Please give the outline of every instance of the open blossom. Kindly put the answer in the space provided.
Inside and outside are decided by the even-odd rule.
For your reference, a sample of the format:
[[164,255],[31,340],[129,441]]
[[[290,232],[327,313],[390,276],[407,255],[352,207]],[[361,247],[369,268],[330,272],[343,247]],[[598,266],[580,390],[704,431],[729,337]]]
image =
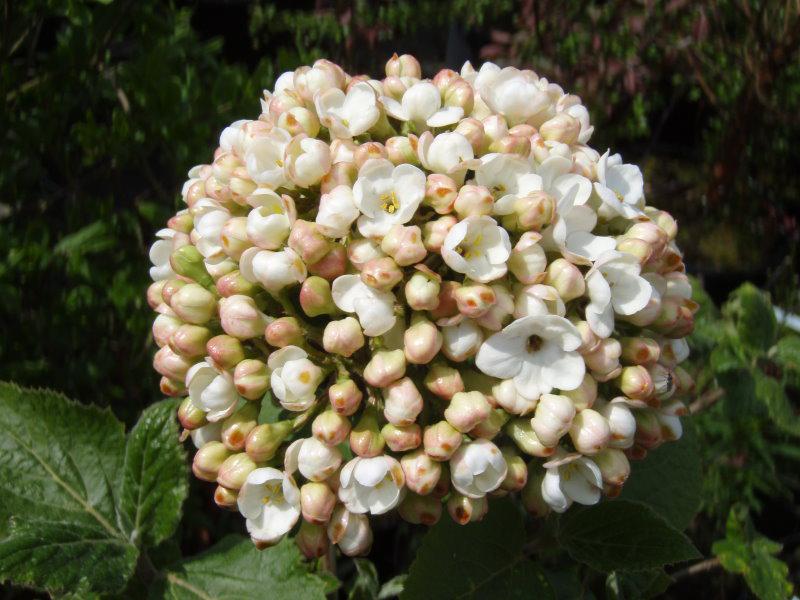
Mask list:
[[231,415],[235,409],[239,398],[231,374],[220,370],[209,360],[192,365],[186,375],[186,385],[193,405],[207,413],[207,419],[212,422],[220,421]]
[[576,327],[563,317],[552,315],[525,316],[512,322],[501,331],[490,336],[480,348],[476,357],[476,365],[483,373],[495,377],[513,380],[519,393],[527,398],[534,399],[556,388],[563,390],[573,390],[581,384],[585,371],[584,361],[576,351],[582,342]]
[[536,76],[531,71],[521,71],[513,67],[500,68],[492,63],[486,63],[481,69],[475,80],[475,85],[482,99],[491,110],[505,117],[510,126],[525,122],[549,106],[550,101],[546,92],[541,89],[537,82]]
[[339,497],[349,511],[357,514],[369,512],[374,515],[382,514],[392,509],[399,503],[403,496],[405,477],[399,462],[395,459],[385,455],[370,458],[356,457],[343,466],[340,477]]
[[388,115],[402,121],[411,121],[419,130],[428,127],[442,127],[455,124],[464,114],[464,109],[458,106],[447,106],[442,109],[442,97],[435,85],[427,81],[419,81],[406,90],[400,102],[388,96],[383,96],[380,101],[384,106]]
[[286,130],[275,128],[264,136],[255,138],[248,146],[245,161],[248,173],[256,184],[275,190],[283,186],[287,183],[284,167],[284,153],[292,137]]
[[341,452],[334,446],[330,446],[313,437],[295,440],[287,449],[284,459],[285,470],[291,474],[299,470],[303,477],[314,482],[323,481],[332,475],[340,465],[342,460]]
[[599,468],[593,461],[578,454],[565,455],[561,453],[544,465],[547,471],[542,481],[541,488],[542,495],[546,503],[556,512],[563,513],[575,502],[586,505],[596,504],[600,499],[602,487],[602,476]]
[[[590,264],[599,258],[603,253],[613,250],[617,244],[613,237],[606,236],[599,236],[592,233],[597,223],[597,215],[592,208],[585,204],[575,204],[575,197],[568,197],[559,206],[559,214],[555,223],[543,233],[544,237],[543,244],[547,249],[558,249],[564,257],[576,264]],[[572,177],[581,177],[574,174]]]
[[279,250],[289,234],[295,215],[294,206],[289,204],[286,196],[280,196],[270,189],[258,187],[248,199],[253,208],[247,216],[246,227],[247,237],[251,242],[260,248],[268,250]]
[[319,208],[315,220],[320,231],[325,236],[336,239],[346,237],[353,222],[358,218],[360,211],[356,205],[352,189],[345,185],[338,185],[328,193],[321,195]]
[[323,375],[321,369],[310,361],[306,352],[299,347],[290,345],[275,351],[269,356],[268,366],[271,371],[270,380],[272,391],[285,409],[293,411],[299,411],[306,410],[314,401],[317,387],[321,381]]
[[393,225],[406,223],[411,220],[424,197],[426,180],[423,172],[415,166],[405,164],[396,167],[386,159],[370,159],[362,167],[353,189],[354,202],[362,215],[358,220],[358,230],[366,237],[380,237],[386,235]]
[[250,472],[237,497],[238,510],[245,517],[248,532],[254,541],[271,545],[277,543],[296,523],[300,515],[300,495],[296,484],[290,476],[274,468],[262,467]]
[[332,294],[333,300],[337,307],[344,312],[356,314],[365,334],[372,337],[386,333],[394,326],[396,319],[394,312],[395,297],[391,292],[379,290],[365,284],[358,275],[342,275],[334,280],[332,287]]
[[507,271],[506,263],[511,253],[511,246],[508,232],[499,226],[493,218],[487,216],[467,217],[452,227],[445,238],[442,248],[442,257],[449,267],[458,272],[463,273],[475,281],[485,283],[502,277]]
[[495,444],[485,439],[478,439],[470,443],[461,445],[450,460],[452,484],[457,491],[470,498],[479,498],[498,488],[507,475],[507,464],[502,454]]
[[474,165],[474,151],[468,140],[461,134],[454,132],[448,132],[439,134],[434,137],[430,132],[426,132],[419,138],[418,151],[420,161],[425,168],[435,173],[444,174],[459,174],[463,176],[467,169]]
[[153,281],[163,280],[175,277],[175,275],[170,264],[170,257],[174,248],[173,240],[177,232],[171,229],[165,228],[158,231],[156,235],[159,239],[153,243],[149,251],[149,257],[153,265],[150,269],[150,275]]
[[336,88],[329,89],[317,95],[314,101],[320,122],[325,126],[329,128],[334,137],[346,139],[361,135],[371,128],[379,119],[380,113],[375,92],[368,83],[362,82],[352,85],[346,94],[340,89]]
[[601,217],[608,219],[618,216],[629,218],[635,217],[641,214],[641,208],[644,202],[644,189],[642,173],[638,166],[630,164],[623,164],[620,154],[611,155],[608,149],[600,159],[597,165],[597,171],[598,181],[594,183],[595,191],[602,201],[598,211]]

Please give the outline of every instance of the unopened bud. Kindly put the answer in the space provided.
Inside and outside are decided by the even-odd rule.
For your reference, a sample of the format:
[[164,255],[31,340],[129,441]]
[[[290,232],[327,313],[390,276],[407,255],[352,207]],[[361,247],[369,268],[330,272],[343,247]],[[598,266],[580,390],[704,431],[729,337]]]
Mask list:
[[538,465],[532,463],[527,482],[521,493],[521,499],[524,507],[530,514],[536,517],[542,518],[546,516],[550,513],[551,509],[549,505],[544,499],[541,491],[545,470]]
[[202,410],[194,405],[189,397],[186,397],[180,404],[177,415],[180,423],[183,428],[187,430],[194,430],[207,424],[206,413]]
[[406,367],[406,361],[403,350],[398,350],[388,351],[384,350],[375,353],[364,369],[363,375],[366,382],[370,385],[381,388],[385,387],[401,378],[405,375]]
[[367,515],[351,513],[340,503],[335,509],[328,524],[327,531],[328,537],[331,542],[338,545],[341,551],[348,556],[357,556],[367,554],[373,541],[373,536]]
[[355,413],[358,409],[364,396],[352,379],[345,379],[330,386],[328,392],[330,403],[334,411],[345,416],[349,416]]
[[453,211],[454,204],[458,194],[458,186],[454,180],[447,175],[439,174],[431,174],[427,176],[426,185],[426,190],[423,202],[432,208],[440,215],[445,215]]
[[361,417],[350,433],[350,447],[355,454],[361,457],[365,458],[378,456],[382,453],[385,443],[378,426],[377,413],[373,407],[368,406],[363,412]]
[[255,462],[245,453],[238,453],[230,456],[223,462],[219,469],[217,477],[217,482],[224,487],[235,490],[239,490],[246,480],[248,475],[256,468]]
[[234,372],[234,383],[238,393],[245,398],[249,400],[256,400],[261,398],[269,387],[269,372],[266,364],[260,360],[256,359],[245,359],[236,365]]
[[313,275],[317,275],[329,281],[332,281],[346,272],[347,262],[347,250],[340,244],[332,242],[329,252],[323,256],[323,258],[315,263],[308,265],[308,272]]
[[498,141],[509,134],[509,131],[506,119],[502,115],[494,114],[488,117],[487,117],[482,120],[483,127],[486,138],[485,142],[490,146],[494,142]]
[[608,448],[595,455],[592,459],[600,470],[604,483],[618,487],[624,485],[630,473],[630,464],[624,452],[618,449]]
[[543,394],[540,399],[534,416],[531,420],[531,425],[539,441],[546,446],[555,447],[562,436],[568,432],[576,414],[575,407],[569,398],[563,395]]
[[210,482],[215,482],[221,466],[231,453],[221,442],[215,441],[211,441],[202,446],[197,452],[194,457],[192,466],[192,470],[195,476],[199,479]]
[[224,224],[220,233],[221,246],[226,254],[235,261],[240,259],[242,252],[253,245],[247,235],[247,217],[232,217]]
[[455,132],[461,134],[468,140],[473,149],[474,154],[477,156],[484,153],[484,147],[486,143],[486,138],[483,124],[478,120],[474,118],[467,118],[461,120],[455,128]]
[[250,296],[254,294],[257,289],[256,285],[248,281],[241,275],[240,271],[236,270],[222,276],[217,280],[215,285],[217,290],[221,297],[225,298],[237,295],[245,295]]
[[488,511],[488,501],[486,497],[476,498],[471,498],[454,492],[447,502],[447,510],[453,520],[460,525],[465,525],[471,522],[481,521]]
[[174,250],[170,257],[170,264],[174,272],[179,275],[195,282],[203,287],[209,287],[213,284],[213,280],[209,274],[204,263],[204,258],[194,245],[186,245]]
[[479,423],[468,432],[470,437],[474,439],[480,438],[490,440],[498,435],[509,420],[510,415],[500,408],[493,408],[489,413],[488,417]]
[[[357,178],[357,169],[355,163],[348,161],[340,161],[333,164],[329,172],[324,175],[320,183],[320,193],[324,195],[329,193],[339,186],[344,185],[351,188]],[[334,140],[334,142],[339,142],[342,140]]]
[[660,347],[656,341],[650,338],[638,337],[625,337],[620,340],[622,351],[621,358],[626,364],[639,365],[645,365],[654,363],[658,361],[660,356]]
[[403,272],[393,258],[387,256],[371,260],[364,264],[361,270],[360,277],[364,283],[378,290],[389,291],[403,279]]
[[161,291],[161,296],[164,302],[168,304],[170,303],[173,295],[188,283],[179,279],[170,279],[164,281],[163,287]]
[[577,451],[585,455],[592,455],[596,454],[602,450],[608,445],[611,438],[611,431],[608,423],[604,417],[599,413],[591,409],[585,409],[576,414],[571,424],[569,432],[574,446]]
[[414,273],[406,284],[404,289],[406,301],[412,309],[416,311],[433,310],[438,306],[439,301],[440,281],[433,276],[423,272],[419,271]]
[[395,53],[386,63],[385,70],[387,76],[408,77],[417,79],[421,78],[421,66],[417,59],[412,55],[406,54],[399,56]]
[[528,469],[524,459],[520,456],[511,448],[503,448],[502,453],[507,466],[507,473],[505,478],[499,488],[509,492],[516,492],[521,490],[525,487],[528,477]]
[[439,253],[442,247],[445,238],[450,229],[458,222],[457,218],[451,215],[446,215],[435,220],[426,222],[423,226],[423,242],[427,250],[432,253]]
[[393,258],[396,263],[401,267],[415,264],[421,261],[425,258],[427,252],[422,241],[422,234],[420,228],[416,226],[404,226],[396,223],[384,237],[381,243],[381,250]]
[[613,338],[607,338],[601,340],[596,349],[592,352],[582,355],[587,366],[591,371],[593,376],[600,382],[605,382],[619,375],[621,371],[619,360],[622,351],[621,346],[619,341]]
[[506,425],[505,431],[522,451],[528,455],[542,457],[550,457],[555,451],[555,447],[546,446],[540,441],[532,427],[530,418],[519,418],[513,419]]
[[425,428],[423,436],[423,444],[425,453],[433,459],[439,461],[445,461],[449,459],[462,443],[462,434],[446,421],[440,421]]
[[457,430],[463,433],[467,432],[474,428],[480,422],[488,418],[491,408],[485,396],[481,393],[476,391],[470,392],[460,392],[455,394],[451,399],[450,403],[444,412],[445,419]]
[[170,305],[174,312],[185,322],[198,325],[202,325],[209,321],[216,313],[217,305],[216,299],[212,293],[199,284],[192,283],[184,286],[172,295]]
[[441,333],[437,327],[431,321],[420,315],[415,315],[412,319],[412,325],[404,332],[404,353],[407,361],[412,364],[428,364],[438,353],[441,348],[443,340]]
[[162,293],[163,289],[167,282],[167,280],[160,280],[153,283],[148,287],[147,296],[148,305],[154,310],[158,309],[160,305],[169,302],[163,298]]
[[636,424],[635,443],[645,449],[649,450],[658,447],[663,441],[663,437],[661,424],[655,411],[646,409],[642,410],[636,410],[634,413]]
[[303,555],[308,559],[312,559],[322,557],[328,552],[329,542],[325,526],[314,525],[302,519],[300,527],[294,539],[295,542]]
[[261,463],[272,459],[280,446],[292,432],[292,428],[291,421],[279,421],[275,423],[266,423],[258,425],[251,430],[247,436],[245,446],[247,454],[253,461]]
[[324,443],[330,446],[335,446],[343,442],[347,439],[351,429],[350,421],[344,416],[332,410],[327,410],[316,416],[312,424],[312,433],[315,438]]
[[303,344],[304,339],[304,332],[298,320],[293,317],[281,317],[271,322],[265,329],[265,340],[272,346],[282,348],[291,345],[298,345]]
[[549,264],[547,268],[544,283],[553,287],[556,289],[564,302],[568,302],[583,295],[585,291],[585,284],[584,277],[580,270],[574,265],[565,259],[559,258]]
[[221,300],[219,309],[222,328],[229,335],[241,340],[245,340],[263,336],[268,319],[265,314],[260,311],[252,297],[243,295],[236,295]]
[[555,212],[555,199],[543,191],[530,193],[519,197],[514,201],[512,213],[503,217],[502,222],[505,227],[514,231],[528,231],[537,232],[552,222]]
[[413,424],[423,407],[423,400],[421,395],[411,379],[407,377],[403,378],[388,385],[385,390],[384,398],[385,402],[384,415],[388,422],[397,426],[405,426]]
[[494,203],[493,197],[490,191],[484,186],[472,185],[468,184],[461,187],[456,198],[454,205],[454,209],[461,219],[473,216],[481,216],[491,214]]
[[445,400],[450,400],[457,392],[463,392],[465,388],[460,373],[455,369],[443,363],[435,363],[428,371],[424,380],[426,388],[435,395]]
[[320,232],[316,223],[299,219],[294,222],[288,241],[288,246],[297,253],[306,264],[312,264],[317,262],[323,258],[330,250],[330,241]]
[[533,231],[525,231],[515,246],[508,261],[508,267],[511,272],[522,284],[537,284],[544,280],[546,273],[547,261],[544,250],[539,243],[541,235]]
[[286,130],[293,136],[300,134],[304,134],[311,138],[316,137],[320,129],[320,124],[316,114],[312,111],[304,107],[293,107],[281,114],[278,118],[277,125],[281,128]]
[[244,451],[247,436],[255,427],[257,423],[259,408],[255,403],[248,403],[222,422],[221,440],[226,447],[231,451],[240,452]]
[[542,124],[539,128],[539,133],[544,140],[549,141],[555,141],[569,145],[576,144],[581,127],[580,122],[576,118],[565,112],[561,112]]
[[387,139],[385,143],[387,156],[393,164],[398,165],[406,163],[409,164],[417,164],[419,160],[415,148],[417,143],[412,143],[411,138],[404,136],[397,136]]
[[330,321],[326,326],[323,335],[323,346],[326,352],[346,357],[350,357],[355,352],[364,346],[365,340],[360,324],[354,317],[347,317],[337,321]]
[[625,233],[623,237],[628,239],[632,238],[644,240],[652,247],[652,254],[654,258],[660,257],[663,253],[669,240],[667,234],[659,226],[652,222],[642,222],[634,223]]
[[388,423],[381,428],[381,433],[387,445],[393,452],[405,452],[419,447],[422,442],[422,431],[419,425],[415,424],[404,426],[398,426]]
[[582,321],[572,321],[581,336],[581,344],[577,350],[580,354],[585,354],[593,352],[598,348],[601,340],[592,330],[587,321],[580,320]]
[[237,504],[238,496],[238,490],[230,489],[220,485],[218,485],[213,495],[215,504],[219,507],[226,510],[236,511],[238,508]]
[[426,454],[422,449],[418,449],[403,456],[400,461],[401,466],[405,475],[406,485],[412,492],[421,495],[426,495],[431,493],[435,487],[442,473],[442,469],[441,464]]
[[530,413],[535,409],[538,399],[530,400],[519,394],[513,380],[505,380],[492,387],[492,395],[496,403],[506,412],[512,415],[516,415],[523,416]]
[[580,411],[592,407],[598,395],[597,382],[589,373],[586,373],[581,383],[576,389],[567,391],[562,391],[562,395],[566,396],[571,400],[577,411]]
[[634,366],[624,367],[615,382],[624,395],[635,400],[645,400],[651,397],[654,392],[654,385],[649,373],[644,366]]
[[232,336],[226,335],[219,335],[210,339],[206,345],[206,351],[209,357],[219,366],[225,370],[230,370],[245,359],[244,350],[240,341]]
[[462,362],[475,355],[483,342],[484,333],[475,320],[465,319],[456,325],[443,327],[442,332],[443,337],[442,352],[447,358],[455,362]]
[[369,239],[362,238],[352,241],[347,248],[347,255],[350,262],[354,267],[360,271],[370,261],[385,257],[385,253],[380,248],[379,244]]
[[359,171],[368,160],[377,159],[387,159],[387,151],[383,144],[376,142],[366,142],[357,146],[354,155],[354,161],[356,166]]
[[331,314],[335,312],[336,308],[333,302],[330,283],[324,278],[317,276],[310,276],[304,280],[301,286],[299,297],[300,304],[304,313],[310,317],[314,317],[326,314]]
[[442,509],[442,504],[440,500],[431,496],[422,496],[412,493],[408,493],[397,508],[399,516],[407,522],[414,524],[420,524],[428,526],[432,526],[441,519]]
[[159,314],[153,322],[152,331],[154,340],[159,347],[163,347],[169,344],[173,334],[181,328],[182,324],[181,320],[174,316],[167,314]]
[[653,255],[653,248],[647,241],[636,238],[620,238],[617,242],[616,247],[618,251],[633,255],[637,258],[640,265],[643,265],[649,261]]
[[184,380],[189,369],[192,365],[191,361],[174,352],[169,346],[164,346],[155,353],[153,360],[153,368],[160,374],[170,379],[182,381]]
[[625,398],[619,397],[599,407],[598,411],[606,420],[609,426],[611,437],[609,443],[609,447],[623,449],[632,447],[636,430],[636,420]]
[[456,289],[453,295],[460,313],[469,318],[477,319],[485,315],[497,301],[497,297],[493,288],[484,284],[473,284],[469,285],[464,285]]
[[303,485],[300,489],[300,501],[302,513],[304,520],[313,525],[323,525],[328,522],[335,507],[337,499],[335,494],[325,483],[317,482],[310,482]]

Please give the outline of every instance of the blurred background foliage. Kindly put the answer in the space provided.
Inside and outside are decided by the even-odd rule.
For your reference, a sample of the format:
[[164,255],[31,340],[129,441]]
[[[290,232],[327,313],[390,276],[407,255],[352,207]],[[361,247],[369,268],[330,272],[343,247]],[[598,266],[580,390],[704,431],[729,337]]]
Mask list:
[[[527,66],[583,97],[597,126],[592,145],[601,151],[610,146],[644,167],[649,203],[671,211],[681,223],[679,242],[689,268],[707,289],[694,342],[698,384],[697,425],[706,468],[703,515],[692,527],[698,547],[734,573],[731,548],[752,549],[751,515],[756,529],[784,544],[778,551],[796,578],[800,524],[797,434],[798,343],[772,317],[770,299],[786,311],[798,313],[798,257],[800,192],[800,4],[795,0],[631,1],[477,0],[264,2],[105,0],[4,0],[0,30],[0,135],[0,379],[57,389],[82,400],[107,405],[129,423],[158,396],[157,377],[151,369],[150,312],[145,301],[149,247],[154,233],[178,206],[178,192],[190,166],[208,161],[221,128],[235,119],[258,114],[260,92],[282,72],[327,56],[352,72],[380,73],[392,51],[415,53],[429,77],[443,66],[458,69],[465,60]],[[215,522],[192,504],[186,521],[194,539],[230,526],[227,518]],[[702,585],[721,597],[736,587],[736,578],[717,577]],[[686,576],[673,590],[695,589],[698,579]]]

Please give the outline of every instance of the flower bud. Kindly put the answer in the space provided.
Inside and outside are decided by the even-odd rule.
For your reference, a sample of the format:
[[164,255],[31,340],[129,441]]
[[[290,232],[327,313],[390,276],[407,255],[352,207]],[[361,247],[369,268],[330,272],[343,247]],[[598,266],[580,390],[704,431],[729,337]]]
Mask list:
[[390,450],[394,452],[405,452],[419,447],[422,442],[422,431],[419,425],[415,424],[404,426],[398,426],[388,423],[381,429],[381,434]]
[[261,398],[269,387],[269,375],[267,365],[260,360],[254,359],[246,359],[236,365],[234,372],[234,384],[239,394],[249,400],[257,400]]
[[315,263],[308,265],[308,272],[313,275],[317,275],[329,281],[332,281],[346,272],[347,260],[347,250],[340,244],[332,243],[329,252],[320,260]]
[[555,141],[570,145],[577,143],[578,136],[581,128],[580,122],[576,118],[565,112],[561,112],[542,124],[539,128],[539,133],[544,140],[549,141]]
[[649,450],[658,447],[663,441],[663,436],[661,424],[655,411],[644,409],[644,410],[635,410],[634,415],[636,423],[635,443],[645,449]]
[[184,286],[178,290],[172,295],[170,305],[179,318],[185,322],[197,325],[202,325],[209,321],[216,312],[217,302],[213,294],[200,285],[195,283],[191,283]]
[[633,255],[638,259],[640,265],[644,265],[650,260],[653,255],[653,247],[647,242],[637,238],[620,238],[617,242],[616,247],[618,251]]
[[202,446],[197,452],[194,457],[192,466],[192,470],[195,476],[199,479],[210,482],[215,482],[221,466],[231,453],[221,442],[215,441],[211,441]]
[[540,442],[549,447],[555,447],[562,436],[569,431],[576,413],[576,409],[569,398],[563,395],[543,394],[540,399],[534,416],[531,420],[531,426]]
[[442,468],[440,463],[434,460],[421,449],[403,455],[400,461],[401,466],[405,475],[406,482],[406,486],[413,492],[420,495],[425,495],[430,494],[436,485],[442,473]]
[[385,443],[378,426],[377,413],[373,407],[367,406],[363,412],[361,417],[350,433],[350,446],[353,452],[358,456],[366,458],[378,456],[382,453]]
[[347,439],[351,429],[350,421],[347,418],[332,410],[327,410],[316,416],[312,424],[312,433],[315,438],[324,443],[330,446],[335,446],[343,442]]
[[537,284],[544,280],[546,273],[547,260],[543,249],[539,243],[542,234],[532,231],[525,231],[515,245],[508,262],[508,267],[511,272],[522,284]]
[[226,255],[234,260],[238,260],[241,256],[242,252],[253,245],[247,235],[247,217],[232,217],[226,222],[221,231],[220,235],[221,245]]
[[446,175],[433,173],[427,176],[425,195],[423,202],[435,210],[439,215],[445,215],[452,212],[459,191],[458,186],[454,180]]
[[187,282],[177,279],[169,279],[167,280],[163,280],[163,286],[161,292],[161,296],[164,302],[168,304],[170,303],[173,295],[179,290],[187,284]]
[[442,247],[445,238],[450,229],[458,222],[457,218],[451,215],[446,215],[435,220],[426,222],[423,226],[423,243],[428,251],[434,253],[439,253]]
[[350,262],[354,267],[360,271],[370,261],[381,258],[386,256],[380,248],[379,244],[369,239],[361,238],[352,241],[347,248],[347,255]]
[[245,446],[247,455],[255,462],[262,463],[272,459],[280,446],[292,432],[292,428],[291,421],[279,421],[275,423],[266,423],[258,425],[251,430],[247,436]]
[[465,525],[471,522],[481,521],[488,511],[488,501],[486,497],[476,498],[471,498],[456,492],[455,491],[447,501],[447,510],[453,520],[460,525]]
[[461,187],[457,195],[453,208],[458,215],[462,219],[472,216],[481,216],[491,214],[494,203],[493,197],[490,191],[484,186],[472,185],[468,184]]
[[601,340],[596,349],[592,352],[582,355],[587,366],[591,371],[594,378],[601,382],[607,381],[619,375],[621,371],[619,360],[621,353],[621,346],[619,341],[613,338],[607,338]]
[[[481,439],[492,440],[500,433],[510,418],[510,415],[500,408],[493,408],[489,413],[488,417],[479,423],[468,432],[469,436],[474,439]],[[490,402],[491,406],[491,397],[486,397]]]
[[465,137],[469,142],[473,149],[474,154],[477,156],[484,153],[484,146],[486,142],[484,128],[483,124],[478,120],[474,118],[465,118],[459,122],[454,131]]
[[367,161],[373,159],[387,159],[387,151],[383,144],[376,142],[366,142],[357,146],[354,152],[354,162],[359,171]]
[[343,553],[348,556],[357,556],[367,554],[372,544],[373,536],[369,523],[369,519],[366,515],[349,512],[343,505],[339,504],[335,509],[328,524],[327,531],[329,540],[338,546]]
[[550,263],[547,268],[544,283],[555,288],[565,303],[582,296],[585,291],[585,283],[583,275],[577,267],[563,258],[559,258]]
[[264,334],[267,318],[265,314],[260,311],[252,297],[243,295],[235,295],[221,300],[219,305],[220,319],[223,330],[230,336],[243,340],[260,337]]
[[399,379],[405,375],[406,367],[406,359],[402,350],[398,350],[388,351],[384,350],[375,353],[364,369],[363,375],[366,382],[375,387],[382,388]]
[[463,433],[467,432],[474,428],[479,423],[488,418],[491,408],[485,396],[481,393],[476,391],[470,392],[460,392],[455,394],[451,399],[450,403],[444,412],[445,420],[457,430]]
[[323,346],[326,352],[343,356],[348,358],[355,352],[364,346],[365,340],[359,323],[354,317],[347,317],[337,321],[330,321],[326,326],[323,335]]
[[443,102],[445,106],[462,108],[465,114],[469,114],[472,110],[474,106],[474,91],[472,86],[465,80],[459,77],[451,82],[442,92]]
[[337,499],[335,494],[325,483],[317,482],[310,482],[303,485],[300,489],[300,501],[303,518],[305,521],[313,525],[323,525],[328,522],[335,507]]
[[242,276],[240,271],[236,270],[221,276],[216,282],[215,286],[221,297],[225,298],[237,295],[243,295],[252,296],[257,290],[256,285],[248,281]]
[[294,538],[296,544],[306,559],[320,558],[327,553],[329,546],[329,542],[326,530],[323,526],[313,525],[302,519],[300,528]]
[[592,407],[598,395],[597,382],[589,373],[586,373],[581,383],[576,389],[567,391],[562,391],[562,395],[566,396],[571,400],[577,411],[580,411]]
[[169,301],[162,297],[162,292],[168,280],[160,280],[153,283],[148,287],[147,296],[148,305],[154,310],[163,304]]
[[155,353],[153,360],[153,364],[154,368],[157,372],[165,377],[176,380],[183,381],[189,369],[193,365],[190,361],[177,354],[168,346],[164,346]]
[[388,385],[385,390],[384,397],[385,404],[384,409],[384,415],[388,422],[397,426],[405,426],[413,424],[423,407],[423,398],[410,378],[405,377]]
[[475,355],[483,342],[483,332],[474,320],[465,319],[456,325],[452,326],[447,326],[442,329],[443,342],[442,347],[442,353],[449,359],[455,362],[462,362]]
[[244,452],[230,455],[220,466],[217,476],[217,482],[224,487],[235,490],[239,490],[242,486],[250,473],[256,468],[256,463]]
[[682,396],[694,394],[695,386],[695,382],[691,375],[684,369],[680,366],[676,366],[673,370],[674,372],[676,388],[676,394]]
[[635,365],[645,365],[654,363],[658,361],[660,356],[661,351],[660,347],[656,341],[650,338],[640,337],[624,337],[620,341],[622,351],[621,356],[624,363]]
[[207,424],[206,413],[194,405],[189,397],[187,397],[181,402],[177,413],[179,421],[182,427],[187,430],[195,430]]
[[238,510],[237,502],[238,498],[238,491],[230,489],[220,485],[218,485],[214,492],[214,501],[217,506],[223,509],[234,511]]
[[403,96],[409,87],[406,83],[409,79],[396,76],[387,76],[382,82],[382,86],[387,96],[391,97],[399,102],[401,102]]
[[579,353],[584,354],[594,352],[598,347],[601,340],[592,330],[587,321],[580,320],[582,321],[572,321],[581,336],[581,344],[577,350]]
[[506,154],[515,154],[527,158],[531,150],[531,144],[529,139],[525,137],[509,134],[491,143],[489,147],[489,152],[496,152]]
[[668,414],[663,411],[661,411],[655,414],[661,426],[661,433],[663,441],[677,441],[682,437],[683,429],[681,421],[678,416]]
[[331,385],[328,391],[330,404],[335,412],[345,416],[349,416],[355,413],[359,408],[363,395],[354,382],[350,379],[345,379]]
[[334,313],[336,310],[331,294],[331,286],[329,282],[321,277],[317,276],[311,276],[303,281],[299,294],[299,299],[301,307],[305,314],[311,317]]
[[608,422],[600,413],[588,408],[577,413],[574,418],[570,427],[569,432],[574,446],[577,451],[585,455],[592,455],[596,454],[602,450],[609,444],[611,437],[611,431]]
[[152,331],[154,340],[159,347],[163,347],[168,345],[172,336],[182,325],[181,320],[176,317],[169,314],[159,314],[153,322]]
[[652,222],[635,222],[625,233],[623,237],[626,239],[641,239],[651,245],[653,257],[657,258],[662,255],[669,240],[668,236],[659,226]]
[[535,409],[538,399],[530,400],[519,394],[513,381],[509,379],[501,382],[492,387],[492,395],[497,405],[509,414],[523,416],[530,413]]
[[[320,192],[323,196],[330,193],[336,188],[343,185],[349,188],[351,188],[357,178],[357,169],[355,164],[351,161],[343,162],[334,162],[330,170],[322,179],[320,183]],[[339,142],[342,140],[334,140],[334,142]]]
[[649,398],[653,395],[654,389],[654,385],[649,373],[644,366],[634,366],[624,367],[615,382],[624,395],[635,400],[644,400]]
[[421,67],[419,62],[413,55],[405,54],[399,56],[395,53],[386,63],[385,70],[387,76],[408,77],[417,79],[421,78]]
[[503,218],[502,222],[505,227],[514,231],[528,231],[537,232],[552,222],[555,212],[555,201],[553,197],[542,191],[529,193],[516,199],[513,204],[513,212]]
[[523,452],[532,456],[536,456],[545,457],[550,456],[556,451],[554,447],[545,446],[536,435],[536,433],[531,425],[531,419],[513,419],[507,424],[505,429],[506,433]]
[[476,319],[481,317],[487,313],[497,301],[497,297],[493,288],[484,284],[473,284],[471,285],[464,285],[456,289],[453,294],[459,312],[466,317]]
[[404,332],[404,354],[407,361],[412,364],[428,364],[438,353],[441,348],[443,339],[440,331],[431,321],[420,315],[414,315],[411,326]]
[[501,450],[507,466],[507,473],[505,478],[501,484],[500,489],[510,492],[516,492],[521,490],[525,487],[528,477],[528,469],[524,460],[512,448],[505,448]]
[[265,340],[272,346],[282,348],[291,345],[301,345],[305,341],[304,332],[297,319],[293,317],[281,317],[271,322],[265,329]]
[[411,164],[418,164],[419,160],[415,149],[416,143],[411,141],[410,137],[402,136],[395,136],[386,140],[385,144],[387,157],[394,165],[398,165],[406,163]]
[[219,335],[210,339],[206,345],[206,351],[209,357],[219,366],[224,370],[231,370],[245,358],[244,351],[240,341],[232,336],[226,335]]
[[404,226],[396,223],[384,237],[381,243],[381,250],[393,258],[397,265],[401,266],[408,266],[422,261],[426,255],[426,250],[422,242],[422,236],[420,228],[416,226]]
[[521,493],[521,499],[524,507],[530,514],[536,517],[542,518],[546,516],[550,513],[550,506],[544,499],[541,491],[545,470],[532,463],[527,482]]
[[166,396],[173,397],[184,395],[186,391],[185,383],[183,381],[171,379],[167,377],[162,377],[159,383],[159,387],[162,394]]
[[614,448],[620,448],[624,449],[632,446],[636,429],[636,421],[632,412],[625,398],[620,397],[612,400],[598,407],[598,411],[606,420],[609,426],[611,437],[609,443],[609,447]]
[[611,448],[607,448],[593,457],[593,460],[600,470],[604,483],[614,486],[622,486],[626,481],[630,473],[630,464],[624,452],[620,450]]
[[674,217],[666,211],[653,209],[651,210],[646,210],[646,214],[666,233],[669,240],[673,240],[676,238],[678,229],[677,223]]
[[509,134],[507,122],[505,118],[502,115],[494,114],[482,120],[484,132],[486,139],[485,143],[491,146],[491,144],[501,139]]
[[450,400],[456,393],[463,392],[465,388],[460,374],[457,370],[442,363],[436,363],[431,366],[426,375],[424,381],[426,388],[435,395],[445,400]]
[[425,453],[434,460],[441,461],[445,461],[449,459],[462,443],[462,434],[446,421],[440,421],[424,428],[423,443]]
[[653,384],[655,398],[660,401],[664,401],[672,397],[676,390],[674,374],[670,369],[660,364],[656,363],[648,366],[647,369]]
[[364,264],[360,273],[360,277],[363,282],[371,287],[384,291],[389,291],[403,279],[403,271],[393,259],[389,256],[371,260]]
[[213,281],[206,268],[203,255],[192,245],[186,245],[174,250],[170,257],[170,265],[176,274],[193,281],[203,287],[212,285]]
[[320,232],[316,223],[297,219],[293,225],[288,240],[288,246],[298,254],[305,264],[312,264],[318,262],[331,250],[330,241]]
[[404,292],[409,307],[416,311],[433,310],[438,306],[439,301],[440,283],[438,279],[424,272],[419,271],[414,273],[406,284]]
[[222,442],[229,451],[236,452],[243,452],[245,448],[245,443],[248,435],[255,427],[258,421],[258,412],[260,407],[256,404],[249,402],[222,422]]
[[404,520],[413,524],[422,524],[427,526],[431,526],[438,522],[441,517],[442,509],[442,504],[440,500],[431,496],[422,496],[412,493],[408,493],[397,508],[399,516]]

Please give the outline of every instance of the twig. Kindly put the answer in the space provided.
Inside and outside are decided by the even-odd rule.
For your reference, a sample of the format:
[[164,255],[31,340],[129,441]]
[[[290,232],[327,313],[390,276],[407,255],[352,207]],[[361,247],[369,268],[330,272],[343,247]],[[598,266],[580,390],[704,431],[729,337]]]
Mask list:
[[677,581],[690,577],[696,574],[705,572],[717,568],[721,566],[719,558],[715,557],[701,561],[671,575],[674,580]]
[[704,393],[696,400],[690,404],[689,409],[690,414],[695,414],[709,407],[725,395],[725,391],[723,388],[715,388]]

